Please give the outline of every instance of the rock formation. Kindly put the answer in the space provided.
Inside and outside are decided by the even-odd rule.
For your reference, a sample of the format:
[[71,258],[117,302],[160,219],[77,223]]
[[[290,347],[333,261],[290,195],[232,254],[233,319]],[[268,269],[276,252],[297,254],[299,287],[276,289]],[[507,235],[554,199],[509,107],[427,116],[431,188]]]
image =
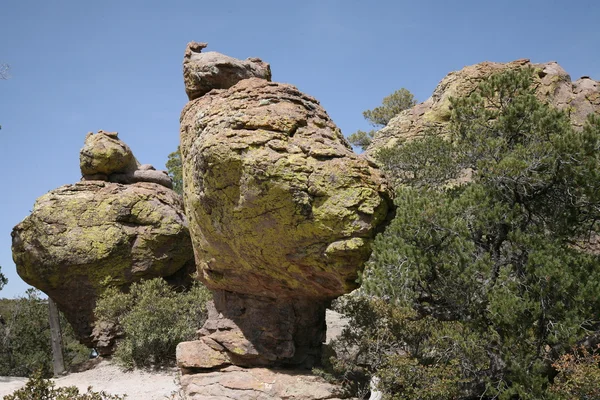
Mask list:
[[[141,170],[130,149],[113,134],[100,131],[97,135],[89,135],[81,152],[81,168],[84,181],[57,188],[37,199],[32,213],[14,228],[12,248],[17,271],[24,281],[41,290],[54,300],[73,327],[80,340],[87,345],[97,347],[101,353],[110,352],[114,337],[109,327],[98,327],[92,336],[93,310],[97,298],[105,283],[124,288],[136,280],[163,277],[183,284],[194,269],[193,252],[181,197],[164,185],[157,184],[155,177],[170,179],[162,172],[151,169]],[[155,173],[148,182],[140,182],[126,185],[108,181],[117,176],[135,176],[136,171]]]
[[269,64],[264,62],[258,58],[249,58],[243,61],[215,52],[210,52],[202,53],[202,50],[207,47],[207,43],[190,42],[187,47],[184,55],[183,72],[185,89],[190,101],[202,96],[213,89],[227,89],[234,85],[241,80],[254,77],[271,81],[271,72]]
[[428,129],[443,130],[450,118],[450,98],[465,96],[473,92],[481,81],[493,74],[508,70],[530,67],[534,69],[537,87],[536,91],[539,98],[548,102],[557,108],[567,110],[573,124],[577,128],[582,127],[586,117],[590,113],[600,113],[600,83],[585,76],[573,82],[570,77],[561,66],[554,62],[539,64],[531,63],[527,58],[507,63],[486,62],[466,67],[459,71],[451,72],[439,83],[431,97],[424,102],[402,112],[390,121],[387,126],[377,132],[366,154],[371,155],[379,148],[392,145],[399,139],[405,139],[421,135]]
[[97,134],[89,133],[86,137],[85,143],[80,153],[80,167],[82,175],[82,180],[100,180],[118,183],[129,184],[139,182],[152,182],[172,189],[172,182],[166,171],[156,171],[153,166],[148,164],[140,165],[127,145],[119,139],[117,132],[105,132],[101,130]]
[[[232,364],[244,367],[298,365],[310,366],[319,357],[321,345],[325,338],[325,307],[332,299],[356,288],[358,274],[371,252],[370,246],[376,233],[385,224],[391,211],[390,195],[378,169],[353,152],[340,131],[317,101],[290,85],[269,82],[268,78],[247,77],[225,69],[219,69],[219,81],[229,82],[226,89],[199,78],[206,87],[206,93],[186,104],[181,117],[181,148],[184,182],[184,197],[199,277],[214,292],[214,304],[209,311],[209,318],[199,333],[199,340],[180,344],[178,350],[178,363],[185,373],[225,367]],[[184,70],[211,70],[205,58],[188,56],[198,45],[191,43],[186,51]],[[185,73],[187,94],[193,91]]]

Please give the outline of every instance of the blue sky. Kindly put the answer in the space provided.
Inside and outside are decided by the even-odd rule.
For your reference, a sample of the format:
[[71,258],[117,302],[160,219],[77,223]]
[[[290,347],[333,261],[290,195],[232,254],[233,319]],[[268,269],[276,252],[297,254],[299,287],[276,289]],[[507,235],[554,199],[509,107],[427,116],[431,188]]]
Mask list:
[[500,1],[444,0],[416,1],[341,0],[167,1],[3,0],[0,6],[0,62],[10,63],[11,79],[0,82],[0,168],[2,176],[0,199],[0,266],[10,282],[0,293],[1,298],[22,294],[27,287],[16,274],[10,250],[12,227],[29,214],[36,198],[57,187],[79,180],[78,154],[87,132],[100,130],[118,131],[140,161],[163,169],[169,153],[177,147],[179,114],[186,100],[180,66],[187,41],[208,41],[209,49],[239,58],[259,57],[271,64],[274,81],[291,83],[318,99],[346,135],[356,130],[369,128],[360,113],[378,105],[383,97],[403,86],[413,92],[419,101],[424,101],[447,73],[484,60],[504,62],[526,57],[535,62],[557,61],[576,79],[584,75],[600,80],[600,4],[595,0],[506,0]]

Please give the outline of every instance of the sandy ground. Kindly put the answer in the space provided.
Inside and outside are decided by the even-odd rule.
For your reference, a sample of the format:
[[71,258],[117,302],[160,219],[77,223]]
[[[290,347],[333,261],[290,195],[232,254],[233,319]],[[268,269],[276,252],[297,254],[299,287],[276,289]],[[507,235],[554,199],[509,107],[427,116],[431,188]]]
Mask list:
[[[126,394],[128,400],[179,400],[183,398],[178,396],[178,372],[175,368],[160,372],[148,372],[140,371],[124,372],[107,360],[103,360],[92,369],[82,372],[69,374],[54,380],[57,387],[70,386],[77,386],[82,394],[90,386],[96,391],[104,391],[110,394],[121,395]],[[348,321],[332,310],[327,310],[327,342],[338,336]],[[27,378],[9,377],[0,377],[0,398],[12,393],[26,384]]]
[[[56,386],[77,386],[82,393],[86,391],[88,386],[92,386],[94,391],[105,391],[110,394],[127,395],[127,400],[161,400],[170,399],[177,400],[181,398],[176,395],[178,389],[177,380],[178,372],[174,369],[158,372],[146,372],[140,371],[124,372],[104,359],[95,368],[79,373],[74,373],[55,379]],[[27,380],[26,378],[0,377],[0,398],[23,386]]]

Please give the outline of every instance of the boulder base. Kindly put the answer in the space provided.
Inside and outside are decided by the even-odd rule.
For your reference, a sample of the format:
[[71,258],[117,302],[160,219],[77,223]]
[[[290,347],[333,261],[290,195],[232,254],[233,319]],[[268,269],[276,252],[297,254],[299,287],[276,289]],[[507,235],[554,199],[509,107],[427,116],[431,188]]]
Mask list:
[[235,366],[231,366],[216,372],[208,372],[203,374],[189,375],[183,375],[179,381],[187,400],[308,400],[334,400],[344,398],[339,387],[333,385],[320,378],[303,371],[278,370],[262,368],[247,369]]
[[281,366],[294,365],[312,367],[319,359],[322,344],[325,340],[326,328],[325,316],[326,302],[309,299],[275,299],[215,290],[213,303],[209,304],[207,321],[199,332],[200,340],[182,343],[178,346],[177,359],[179,367],[189,370],[204,370],[231,364],[248,367],[253,366]]

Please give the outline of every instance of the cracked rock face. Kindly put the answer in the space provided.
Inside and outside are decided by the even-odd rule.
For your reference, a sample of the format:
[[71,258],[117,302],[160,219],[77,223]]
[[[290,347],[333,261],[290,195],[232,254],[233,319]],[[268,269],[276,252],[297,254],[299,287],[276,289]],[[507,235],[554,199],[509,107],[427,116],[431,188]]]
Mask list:
[[380,148],[391,146],[399,139],[405,139],[422,135],[428,129],[443,130],[450,118],[450,97],[460,97],[468,95],[475,90],[480,82],[491,75],[503,71],[529,67],[533,68],[537,86],[536,92],[539,98],[546,101],[556,107],[567,111],[574,127],[578,128],[582,127],[588,114],[595,113],[600,114],[600,83],[588,77],[583,77],[573,82],[565,70],[555,62],[551,62],[540,64],[532,63],[526,59],[505,63],[485,62],[466,67],[459,71],[451,72],[439,83],[431,97],[424,102],[402,112],[390,121],[386,127],[378,131],[366,154],[371,155]]
[[126,288],[131,282],[158,277],[168,277],[185,280],[193,265],[193,253],[181,197],[171,190],[155,183],[139,183],[128,185],[99,181],[84,181],[70,185],[66,185],[51,191],[37,200],[32,213],[14,228],[12,234],[12,248],[18,274],[29,284],[41,290],[54,300],[71,324],[80,340],[90,346],[103,348],[112,346],[110,338],[103,337],[99,344],[91,336],[95,302],[105,280],[111,285]]
[[209,288],[267,297],[332,299],[356,288],[358,273],[370,255],[370,245],[378,229],[385,222],[391,207],[388,191],[378,170],[361,157],[353,153],[340,131],[315,99],[300,92],[294,86],[254,78],[241,81],[227,90],[214,90],[200,98],[189,102],[181,114],[181,148],[185,189],[185,200],[196,258],[201,278]]

